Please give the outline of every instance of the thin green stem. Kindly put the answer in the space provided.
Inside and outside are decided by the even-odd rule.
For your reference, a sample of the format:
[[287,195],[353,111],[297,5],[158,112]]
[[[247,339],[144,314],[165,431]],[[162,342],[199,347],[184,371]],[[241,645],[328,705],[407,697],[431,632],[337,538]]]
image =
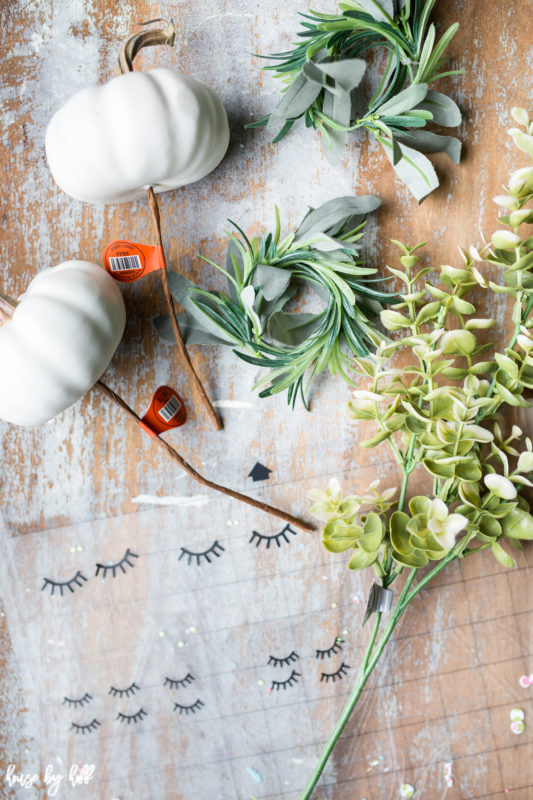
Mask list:
[[370,640],[365,653],[362,670],[366,670],[375,642],[380,625],[382,617],[382,611],[376,613],[374,624]]
[[306,800],[310,797],[335,746],[337,741],[345,726],[353,710],[368,679],[379,659],[405,607],[404,599],[408,594],[415,577],[417,570],[413,568],[408,577],[400,595],[395,609],[391,616],[390,620],[374,650],[375,641],[381,618],[374,623],[374,630],[366,650],[362,666],[355,685],[345,706],[324,748],[309,780],[298,800]]

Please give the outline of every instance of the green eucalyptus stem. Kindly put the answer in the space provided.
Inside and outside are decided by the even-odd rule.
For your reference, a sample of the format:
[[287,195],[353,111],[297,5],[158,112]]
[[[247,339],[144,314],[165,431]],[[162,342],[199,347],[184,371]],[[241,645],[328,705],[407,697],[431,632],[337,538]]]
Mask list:
[[417,569],[413,568],[408,577],[400,595],[396,606],[378,644],[374,647],[376,636],[381,620],[381,615],[376,619],[373,632],[364,656],[362,666],[355,685],[345,706],[324,748],[309,780],[298,800],[308,800],[312,793],[336,744],[338,739],[350,717],[368,679],[377,663],[401,616],[407,605],[404,601],[408,594],[416,575]]
[[367,668],[368,664],[377,636],[380,627],[382,616],[382,611],[376,613],[375,618],[374,624],[370,640],[366,650],[362,668],[363,672]]

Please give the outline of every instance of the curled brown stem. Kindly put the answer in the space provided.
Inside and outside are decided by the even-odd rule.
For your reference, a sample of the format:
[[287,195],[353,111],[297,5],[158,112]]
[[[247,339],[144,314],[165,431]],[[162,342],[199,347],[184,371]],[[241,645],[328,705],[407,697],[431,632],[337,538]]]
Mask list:
[[[152,187],[147,190],[153,225],[163,260],[163,266],[160,271],[163,290],[170,316],[171,323],[178,350],[192,384],[195,388],[207,414],[216,430],[221,430],[223,426],[199,377],[194,368],[179,328],[173,299],[169,289],[166,262],[162,238],[159,208],[158,202]],[[154,22],[163,22],[164,26],[160,28],[148,28],[134,35],[124,42],[120,50],[118,61],[122,73],[133,71],[133,61],[140,50],[145,47],[165,44],[172,47],[175,37],[175,29],[172,20],[168,22],[159,18],[141,24],[147,26]]]
[[[159,436],[154,436],[157,442],[179,466],[197,482],[207,487],[252,506],[266,513],[273,515],[306,531],[315,531],[314,525],[268,504],[250,497],[218,484],[202,476],[169,444]],[[130,408],[124,400],[102,381],[98,380],[93,386],[130,416],[132,420],[138,424],[141,420],[134,410]],[[0,291],[0,309],[5,309],[6,318],[10,318],[19,302]]]
[[161,249],[164,265],[160,271],[162,285],[165,298],[169,311],[172,328],[180,356],[184,363],[192,383],[199,395],[203,405],[210,419],[216,430],[221,430],[223,426],[200,379],[197,374],[192,363],[187,349],[180,331],[173,299],[169,289],[166,262],[162,240],[160,218],[158,202],[152,187],[147,190],[153,224],[158,244]]
[[[199,483],[223,494],[281,519],[295,526],[307,531],[312,531],[316,528],[310,523],[272,506],[209,480],[200,474],[182,457],[180,453],[161,437],[156,435],[154,439],[181,468],[191,477]],[[134,410],[129,407],[126,402],[103,382],[99,380],[94,386],[132,418],[138,424],[141,420]]]

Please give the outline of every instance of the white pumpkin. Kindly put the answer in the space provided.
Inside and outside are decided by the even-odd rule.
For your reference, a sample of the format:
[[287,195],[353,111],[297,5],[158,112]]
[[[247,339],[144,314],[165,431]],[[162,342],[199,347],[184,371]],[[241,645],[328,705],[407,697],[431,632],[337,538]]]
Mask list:
[[80,399],[94,384],[106,369],[122,337],[126,318],[124,303],[118,286],[102,267],[86,261],[67,261],[58,266],[44,270],[35,277],[20,300],[10,320],[0,327],[0,361],[2,373],[0,384],[0,418],[18,425],[33,425],[47,421]]
[[150,185],[156,193],[173,189],[200,180],[217,166],[226,152],[229,140],[229,129],[226,113],[221,101],[212,89],[191,77],[176,71],[159,68],[146,72],[128,72],[102,85],[86,88],[76,93],[52,117],[46,133],[46,154],[52,174],[60,188],[73,197],[93,203],[120,203],[142,197]]

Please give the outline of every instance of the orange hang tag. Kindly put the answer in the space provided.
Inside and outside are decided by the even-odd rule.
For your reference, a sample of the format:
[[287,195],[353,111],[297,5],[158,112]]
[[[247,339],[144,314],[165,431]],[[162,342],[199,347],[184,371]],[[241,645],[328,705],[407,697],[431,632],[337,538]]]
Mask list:
[[165,265],[164,261],[163,250],[160,246],[145,245],[124,240],[115,240],[105,247],[103,256],[105,268],[114,279],[120,282],[130,282],[135,281],[147,274],[162,269]]
[[174,389],[168,386],[161,386],[155,392],[153,396],[148,410],[138,425],[152,438],[171,429],[182,426],[186,421],[187,417],[187,413],[184,402]]

